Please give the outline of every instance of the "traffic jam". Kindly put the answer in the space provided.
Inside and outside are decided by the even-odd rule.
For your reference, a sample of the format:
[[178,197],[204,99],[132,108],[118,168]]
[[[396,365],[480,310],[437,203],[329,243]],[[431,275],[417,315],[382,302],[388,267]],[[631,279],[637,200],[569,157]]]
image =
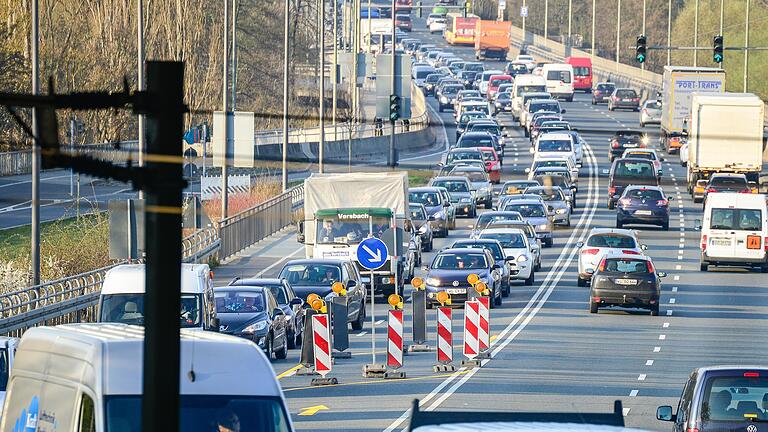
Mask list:
[[[344,417],[353,407],[358,415],[383,403],[381,417],[373,416],[376,430],[436,431],[429,426],[456,423],[454,430],[519,430],[500,419],[485,421],[483,411],[515,410],[511,399],[503,405],[450,403],[474,377],[492,389],[494,364],[506,361],[527,333],[548,341],[540,327],[565,313],[561,327],[622,329],[622,334],[604,336],[618,352],[634,330],[666,331],[678,311],[682,277],[738,279],[768,272],[768,208],[760,187],[765,106],[755,94],[725,92],[722,68],[665,66],[661,92],[653,93],[598,79],[589,57],[569,57],[555,63],[512,46],[510,22],[486,21],[441,3],[431,9],[396,8],[395,39],[379,38],[378,52],[389,56],[392,50],[411,59],[412,84],[422,93],[444,146],[436,153],[412,156],[413,166],[433,173],[424,184],[414,185],[407,169],[311,174],[304,181],[304,214],[288,240],[293,251],[255,275],[223,280],[206,264],[183,264],[181,305],[182,347],[200,367],[183,365],[181,417],[185,430],[328,430],[365,430],[369,419]],[[109,270],[98,298],[98,322],[114,324],[106,336],[90,324],[36,329],[27,333],[19,350],[16,337],[2,341],[3,388],[11,395],[4,405],[3,430],[45,430],[41,425],[82,417],[82,408],[71,403],[84,380],[107,383],[93,399],[108,401],[94,417],[105,424],[79,430],[140,430],[140,373],[126,364],[141,357],[120,357],[125,347],[142,343],[133,326],[144,324],[144,265],[127,263]],[[628,390],[618,416],[646,430],[763,432],[768,416],[768,367],[709,357],[689,360],[666,383],[665,403],[651,409],[632,404],[654,372],[658,381],[663,372],[643,371]],[[23,387],[42,394],[60,392],[32,428],[14,428],[4,417],[38,410],[22,399]],[[218,384],[207,381],[203,373],[213,358],[228,371]],[[92,375],[75,376],[53,366],[63,358]],[[429,417],[429,411],[463,412],[472,407],[474,415]],[[648,347],[659,354],[669,333],[662,333]],[[326,402],[330,396],[352,398],[342,407]],[[548,412],[581,411],[570,402]],[[571,369],[594,368],[596,360],[581,354],[591,364],[569,365]],[[739,145],[723,151],[723,140],[739,140]],[[391,20],[378,7],[374,19]],[[569,296],[552,305],[559,292]]]

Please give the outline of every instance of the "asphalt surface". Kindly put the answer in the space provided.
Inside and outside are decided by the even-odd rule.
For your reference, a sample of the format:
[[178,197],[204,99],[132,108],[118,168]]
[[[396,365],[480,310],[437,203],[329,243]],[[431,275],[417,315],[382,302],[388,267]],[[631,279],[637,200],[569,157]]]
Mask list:
[[[666,159],[662,184],[667,195],[673,196],[670,231],[634,225],[659,270],[669,273],[663,284],[660,316],[651,318],[646,311],[612,308],[595,315],[588,313],[588,289],[576,287],[576,243],[584,238],[592,227],[615,227],[615,212],[606,208],[608,156],[608,138],[614,128],[639,127],[637,112],[609,112],[604,104],[593,108],[588,95],[578,94],[573,103],[563,103],[566,119],[576,126],[589,145],[581,172],[578,204],[571,227],[557,229],[554,248],[543,249],[543,266],[531,288],[516,284],[502,306],[491,310],[492,357],[481,368],[465,370],[457,367],[461,358],[462,310],[454,309],[454,373],[434,374],[431,366],[436,363],[436,353],[413,353],[404,358],[405,379],[393,380],[362,378],[362,366],[372,362],[370,320],[361,331],[350,334],[352,359],[337,359],[331,375],[340,381],[338,386],[310,387],[310,377],[294,375],[300,351],[290,350],[288,359],[274,362],[296,429],[310,431],[391,431],[406,428],[409,404],[415,397],[421,400],[421,410],[437,410],[449,417],[454,410],[610,412],[614,400],[623,400],[627,426],[656,430],[669,430],[670,424],[655,420],[655,407],[666,403],[675,406],[683,385],[692,368],[705,365],[762,363],[768,351],[760,342],[766,327],[761,321],[768,313],[768,284],[761,273],[735,269],[719,269],[705,273],[699,271],[699,233],[693,230],[694,221],[702,216],[701,205],[692,203],[685,191],[685,173],[674,154]],[[230,276],[276,275],[286,260],[303,257],[303,249],[288,230],[220,269],[217,278],[222,284]],[[517,128],[509,128],[513,142],[506,147],[503,180],[521,178],[531,161],[528,141]],[[376,361],[385,361],[386,304],[376,303]],[[436,251],[467,235],[471,219],[460,219],[448,239],[435,239]],[[433,165],[441,159],[441,151],[409,156],[400,161],[413,165]],[[432,97],[433,114],[445,123],[444,136],[453,143],[455,134],[452,112],[438,114]],[[423,20],[414,19],[414,34],[444,46],[442,38],[423,33]],[[435,311],[428,311],[429,345],[435,347]],[[410,304],[406,301],[405,344],[411,343]],[[452,51],[470,59],[472,49],[453,47]],[[645,128],[653,139],[658,133],[657,127]],[[425,253],[424,262],[429,262],[435,253]],[[411,286],[407,286],[404,294],[408,300]],[[443,135],[443,128],[437,123],[438,135]]]

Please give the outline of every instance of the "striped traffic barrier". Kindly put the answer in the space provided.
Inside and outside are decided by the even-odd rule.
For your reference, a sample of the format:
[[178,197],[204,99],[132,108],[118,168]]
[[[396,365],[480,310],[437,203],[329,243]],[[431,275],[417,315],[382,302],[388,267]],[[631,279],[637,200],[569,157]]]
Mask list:
[[481,296],[476,299],[479,303],[479,325],[478,329],[479,339],[479,346],[480,352],[486,351],[490,346],[489,321],[489,315],[490,297],[485,296]]
[[318,297],[312,299],[311,306],[316,313],[312,317],[312,334],[314,365],[314,369],[315,373],[320,374],[322,378],[313,378],[310,385],[316,386],[323,385],[338,384],[337,378],[328,378],[327,374],[331,372],[333,363],[332,358],[332,345],[330,327],[330,320],[325,302]]
[[388,334],[387,357],[387,366],[393,368],[398,369],[403,366],[403,310],[390,310],[388,316]]
[[480,322],[480,302],[475,300],[465,302],[464,332],[463,355],[468,359],[461,362],[461,367],[477,367],[481,364],[476,359],[480,352],[479,332]]

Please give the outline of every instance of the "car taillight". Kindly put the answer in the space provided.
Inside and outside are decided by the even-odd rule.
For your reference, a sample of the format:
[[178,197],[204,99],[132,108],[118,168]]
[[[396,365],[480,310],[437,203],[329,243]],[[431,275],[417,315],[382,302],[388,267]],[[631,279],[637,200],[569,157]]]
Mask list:
[[706,235],[702,235],[701,244],[701,250],[706,252],[708,236]]
[[588,248],[590,249],[585,249],[580,252],[583,254],[595,255],[598,254],[600,250],[596,248]]
[[597,296],[596,296],[594,297],[593,298],[593,302],[598,303],[601,301],[601,298]]
[[606,263],[606,258],[603,258],[600,263],[598,269],[599,267],[599,271],[604,271]]
[[690,427],[686,429],[686,432],[699,432],[699,429],[697,428],[690,428]]
[[706,193],[716,193],[717,191],[716,189],[712,188],[708,188],[707,190],[706,188]]
[[620,145],[618,141],[617,140],[613,140],[612,142],[611,140],[611,147],[614,148],[619,148]]
[[650,261],[646,261],[647,267],[647,271],[650,273],[655,273],[655,269],[651,261],[649,260]]
[[765,237],[764,240],[764,249],[767,253],[768,251],[768,237]]
[[623,198],[618,201],[622,204],[620,205],[626,206],[630,205],[632,202],[631,198]]
[[664,207],[668,206],[668,200],[664,199],[662,200],[658,200],[656,204],[656,205],[660,207]]
[[761,375],[757,372],[744,372],[743,375],[745,377],[758,377]]
[[622,250],[622,253],[632,255],[640,255],[640,253],[634,250]]
[[742,190],[738,192],[740,193],[745,194],[751,194],[752,192],[753,191],[749,188],[745,189]]
[[633,100],[634,102],[638,102],[641,100],[638,98],[634,98]]

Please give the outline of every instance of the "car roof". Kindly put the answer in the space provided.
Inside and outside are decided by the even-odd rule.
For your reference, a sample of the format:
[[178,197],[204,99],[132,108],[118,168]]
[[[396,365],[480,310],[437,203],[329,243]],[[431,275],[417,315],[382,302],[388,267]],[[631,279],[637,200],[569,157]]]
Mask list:
[[444,180],[447,181],[456,181],[456,180],[460,181],[464,181],[468,182],[468,178],[461,176],[437,176],[432,179],[432,181]]
[[321,259],[317,258],[309,258],[307,259],[301,259],[291,260],[287,262],[284,266],[285,267],[292,265],[309,264],[317,264],[340,265],[347,261],[346,260],[325,258]]
[[558,132],[546,132],[538,137],[539,140],[546,137],[546,139],[557,140],[565,140],[570,141],[571,139],[571,135]]
[[637,238],[637,233],[633,230],[617,228],[605,228],[598,227],[590,229],[589,236],[604,234],[619,234],[634,237],[632,238]]
[[452,172],[485,172],[485,169],[478,166],[470,165],[466,165],[462,166],[457,166],[452,169]]
[[464,253],[468,252],[475,253],[485,254],[487,250],[482,248],[447,248],[439,251],[438,254],[449,253]]
[[478,148],[476,147],[457,147],[450,150],[449,153],[471,152],[476,152],[480,153],[480,151],[476,149]]
[[422,186],[420,187],[412,187],[408,189],[408,192],[439,192],[437,191],[442,188],[439,187],[431,186]]
[[739,173],[713,173],[710,178],[710,179],[714,177],[731,178],[745,178],[747,177],[743,174]]
[[465,133],[461,136],[460,140],[465,138],[466,137],[472,138],[473,137],[484,137],[491,136],[493,135],[489,132],[485,131],[469,131]]
[[482,230],[480,234],[487,233],[485,234],[506,233],[512,233],[519,234],[525,236],[525,232],[519,228],[512,228],[508,227],[502,228],[493,228],[489,227]]
[[635,260],[639,259],[652,262],[652,260],[649,256],[640,254],[628,254],[618,250],[610,249],[601,255],[605,258],[626,259],[635,259]]
[[273,285],[282,285],[285,281],[284,279],[274,278],[244,278],[231,281],[228,286],[250,286]]
[[[146,269],[146,264],[124,264],[111,268],[106,274],[102,285],[101,294],[112,294],[145,293]],[[210,269],[207,264],[191,264],[183,263],[181,269],[181,293],[202,293],[205,288],[200,282],[204,278],[209,277]]]
[[630,190],[655,190],[660,192],[664,192],[661,186],[649,185],[630,185],[625,188],[625,191]]
[[[459,239],[453,242],[453,246],[450,248],[454,250],[454,246],[458,244],[499,244],[499,240],[487,238],[483,239],[477,238],[475,239]],[[462,249],[468,249],[467,247]]]
[[514,200],[510,201],[510,203],[514,203],[515,205],[526,204],[534,204],[543,205],[542,201],[539,199],[529,199],[525,198],[527,199],[522,199]]

